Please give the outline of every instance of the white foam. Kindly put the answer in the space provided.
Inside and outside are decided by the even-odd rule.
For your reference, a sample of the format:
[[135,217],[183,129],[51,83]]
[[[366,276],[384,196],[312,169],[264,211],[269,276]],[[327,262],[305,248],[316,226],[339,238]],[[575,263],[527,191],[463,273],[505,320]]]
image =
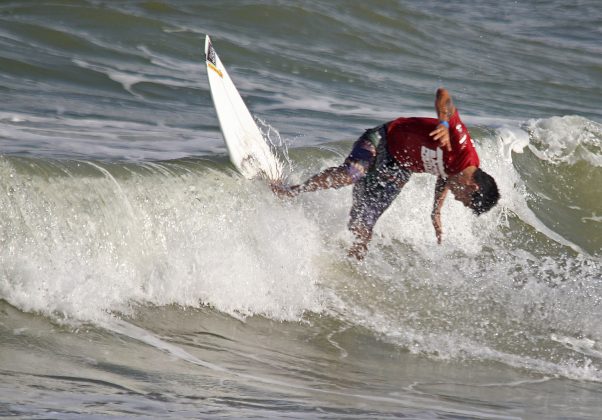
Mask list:
[[544,119],[530,120],[526,125],[531,134],[532,140],[529,147],[540,159],[555,163],[562,162],[573,164],[581,160],[597,167],[602,167],[602,125],[595,122],[579,116],[564,116]]
[[502,154],[505,160],[510,161],[512,160],[512,153],[523,153],[524,148],[529,145],[529,138],[528,133],[516,126],[502,126],[496,131],[501,140]]
[[[10,235],[0,253],[0,296],[25,311],[37,311],[53,317],[64,317],[77,321],[103,320],[112,311],[130,313],[137,303],[174,304],[189,306],[209,305],[236,316],[262,314],[273,319],[299,319],[305,311],[320,311],[323,303],[316,281],[320,276],[312,260],[323,246],[316,226],[307,220],[299,208],[280,204],[265,185],[250,183],[223,173],[211,173],[207,176],[167,177],[156,171],[154,176],[116,178],[104,167],[91,163],[98,175],[87,178],[56,177],[46,180],[36,177],[32,180],[22,178],[5,166],[3,171],[12,173],[11,184],[19,186],[8,202],[2,202],[3,217],[12,227],[3,226],[2,231]],[[17,209],[17,213],[5,213]]]

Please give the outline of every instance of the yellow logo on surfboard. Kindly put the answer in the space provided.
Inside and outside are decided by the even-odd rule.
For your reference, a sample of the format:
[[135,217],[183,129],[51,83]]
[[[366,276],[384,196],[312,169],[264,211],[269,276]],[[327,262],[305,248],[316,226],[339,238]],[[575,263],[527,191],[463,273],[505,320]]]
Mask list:
[[223,73],[212,63],[211,62],[207,62],[208,67],[215,71],[219,76],[223,78]]

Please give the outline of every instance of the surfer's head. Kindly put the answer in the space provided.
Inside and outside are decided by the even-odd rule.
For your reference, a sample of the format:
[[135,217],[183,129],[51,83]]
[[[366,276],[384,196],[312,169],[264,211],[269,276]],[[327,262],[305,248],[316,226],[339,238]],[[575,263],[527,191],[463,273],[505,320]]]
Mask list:
[[480,169],[478,167],[474,172],[472,178],[473,182],[479,187],[471,195],[471,199],[468,205],[477,216],[482,214],[488,211],[496,205],[500,197],[500,194],[496,183],[493,177]]
[[483,214],[495,206],[499,199],[500,195],[495,180],[491,176],[475,166],[470,166],[458,174],[449,178],[447,183],[456,200],[461,202],[465,206],[471,209],[477,215]]

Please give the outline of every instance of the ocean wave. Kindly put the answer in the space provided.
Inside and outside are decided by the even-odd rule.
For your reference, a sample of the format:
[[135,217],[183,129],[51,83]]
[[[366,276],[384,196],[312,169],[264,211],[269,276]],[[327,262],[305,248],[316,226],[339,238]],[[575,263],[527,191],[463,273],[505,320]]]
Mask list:
[[[501,181],[503,200],[497,209],[475,220],[461,205],[449,201],[444,209],[445,245],[437,247],[428,216],[433,184],[431,177],[416,175],[377,226],[367,261],[359,265],[345,259],[345,249],[352,240],[345,226],[351,196],[348,189],[309,194],[291,202],[277,200],[263,182],[249,182],[235,175],[225,159],[130,163],[110,163],[6,157],[0,160],[2,190],[7,193],[0,198],[0,297],[21,310],[40,313],[62,323],[102,323],[119,314],[134,316],[139,305],[197,307],[208,306],[236,317],[260,316],[285,321],[310,320],[313,314],[324,314],[365,328],[402,348],[434,358],[492,360],[536,371],[600,381],[598,353],[602,335],[599,329],[600,260],[571,247],[540,226],[542,215],[536,211],[530,220],[520,208],[528,206],[528,189],[516,188],[514,182],[531,182],[498,153],[502,145],[493,137],[476,139],[488,171]],[[329,150],[309,149],[289,150],[296,167],[293,180],[341,160],[348,142]],[[567,347],[568,340],[551,337],[570,337],[589,341],[589,350],[581,346]]]

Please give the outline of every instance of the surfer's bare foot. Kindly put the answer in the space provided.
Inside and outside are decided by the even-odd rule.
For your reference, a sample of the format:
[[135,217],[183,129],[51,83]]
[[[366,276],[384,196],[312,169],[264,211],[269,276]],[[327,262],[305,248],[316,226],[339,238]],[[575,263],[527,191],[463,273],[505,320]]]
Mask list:
[[368,250],[368,244],[372,236],[372,230],[360,224],[357,224],[349,228],[355,236],[355,240],[354,242],[348,251],[348,257],[353,257],[359,261],[362,261]]
[[347,254],[349,256],[347,257],[352,257],[358,260],[359,261],[363,261],[364,257],[367,252],[367,247],[365,244],[361,244],[355,243],[349,250]]

